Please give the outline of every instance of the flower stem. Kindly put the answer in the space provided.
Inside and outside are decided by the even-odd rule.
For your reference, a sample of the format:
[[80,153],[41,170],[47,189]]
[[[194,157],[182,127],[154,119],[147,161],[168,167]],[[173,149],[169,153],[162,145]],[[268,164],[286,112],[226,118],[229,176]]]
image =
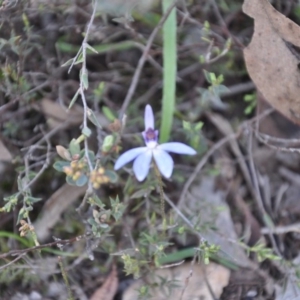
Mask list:
[[159,185],[159,189],[161,204],[161,210],[163,222],[163,228],[165,228],[166,222],[165,207],[164,194],[162,178],[158,168],[155,162],[154,161],[154,166],[155,174],[158,180]]

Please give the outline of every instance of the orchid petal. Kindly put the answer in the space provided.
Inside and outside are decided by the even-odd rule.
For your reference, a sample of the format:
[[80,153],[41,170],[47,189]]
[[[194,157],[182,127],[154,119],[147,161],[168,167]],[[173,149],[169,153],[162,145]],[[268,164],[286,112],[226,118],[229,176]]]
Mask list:
[[194,149],[187,145],[179,142],[171,142],[169,143],[165,143],[158,146],[157,148],[162,150],[179,154],[194,155],[197,153]]
[[139,148],[134,148],[123,153],[117,160],[115,164],[114,169],[117,170],[124,166],[126,164],[133,160],[139,155],[142,153],[147,151],[147,147],[137,147]]
[[144,120],[145,124],[145,130],[146,132],[149,128],[154,129],[154,118],[153,111],[150,105],[148,105],[150,104],[146,105],[145,110]]
[[157,166],[160,172],[164,177],[169,178],[171,177],[173,171],[174,163],[172,157],[166,152],[157,148],[153,150],[153,155]]
[[149,172],[150,165],[152,158],[152,153],[151,149],[140,154],[135,160],[133,166],[133,170],[138,181],[143,181],[146,177]]

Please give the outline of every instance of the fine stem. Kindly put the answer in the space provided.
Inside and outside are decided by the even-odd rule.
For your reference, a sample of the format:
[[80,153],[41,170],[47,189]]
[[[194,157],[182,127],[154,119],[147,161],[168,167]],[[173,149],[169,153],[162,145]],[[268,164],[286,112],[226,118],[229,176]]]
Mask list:
[[58,260],[58,262],[61,270],[62,276],[66,285],[68,293],[68,300],[74,300],[68,279],[66,271],[63,265],[62,259],[59,255]]
[[163,222],[163,227],[165,227],[166,220],[165,211],[165,207],[164,194],[162,178],[158,168],[155,162],[154,163],[154,168],[156,177],[158,180],[159,185],[159,189],[161,205],[161,211]]

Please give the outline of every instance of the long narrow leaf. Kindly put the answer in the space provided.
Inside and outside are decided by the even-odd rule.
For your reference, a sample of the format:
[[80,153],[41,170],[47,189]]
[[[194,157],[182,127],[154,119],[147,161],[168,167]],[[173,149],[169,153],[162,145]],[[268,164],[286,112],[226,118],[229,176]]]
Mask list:
[[[177,60],[177,41],[176,37],[177,31],[176,12],[176,8],[174,8],[166,21],[163,26],[163,92],[162,115],[162,121],[160,131],[160,142],[166,142],[169,138],[172,125],[173,121],[173,115],[175,108],[176,86]],[[174,0],[162,0],[164,14],[169,7],[173,4]]]

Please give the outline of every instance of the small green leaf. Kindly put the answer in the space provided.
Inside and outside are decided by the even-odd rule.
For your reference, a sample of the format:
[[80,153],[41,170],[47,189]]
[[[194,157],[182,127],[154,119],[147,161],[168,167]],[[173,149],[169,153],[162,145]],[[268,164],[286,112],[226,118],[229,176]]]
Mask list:
[[88,177],[84,174],[83,174],[76,180],[75,185],[80,187],[85,185],[88,181]]
[[202,65],[203,64],[205,63],[205,59],[204,55],[200,55],[199,57],[199,61]]
[[130,199],[135,199],[142,198],[146,197],[149,193],[149,192],[155,188],[151,187],[150,189],[148,188],[145,189],[141,189],[137,191],[130,196]]
[[120,203],[118,196],[114,199],[110,197],[110,201],[112,210],[112,215],[115,219],[117,221],[121,218],[126,208],[126,206],[122,203]]
[[42,198],[33,197],[29,196],[28,195],[25,199],[25,201],[28,205],[34,203],[38,202],[42,200]]
[[15,224],[19,224],[20,220],[21,220],[27,217],[25,216],[29,214],[28,213],[24,207],[22,207],[19,212],[17,220],[17,223]]
[[212,93],[208,90],[207,90],[202,94],[201,99],[204,103],[202,104],[204,104],[211,99],[212,95]]
[[112,135],[107,135],[104,139],[101,149],[103,152],[108,153],[111,149],[114,144],[114,136]]
[[103,114],[104,114],[109,121],[113,122],[116,118],[116,117],[113,113],[107,106],[103,106],[102,109]]
[[58,171],[61,172],[63,172],[64,167],[66,167],[70,166],[70,162],[66,161],[57,161],[53,164],[53,168]]
[[100,223],[98,226],[104,229],[108,228],[110,226],[108,224],[104,223]]
[[103,82],[100,82],[98,86],[94,91],[94,95],[97,96],[98,99],[97,100],[98,103],[101,99],[105,88],[105,82],[101,81]]
[[86,136],[86,137],[90,137],[91,133],[92,133],[90,129],[86,126],[84,128],[83,126],[82,133],[82,134]]
[[68,109],[71,109],[74,104],[76,101],[80,92],[79,88],[73,97],[69,105]]
[[266,212],[263,216],[264,223],[266,224],[268,228],[273,228],[275,227],[273,221],[270,216],[269,216]]
[[205,77],[208,83],[209,82],[211,84],[212,84],[211,75],[212,73],[207,72],[209,71],[203,70]]
[[23,189],[23,181],[21,177],[22,176],[18,176],[17,183],[19,192],[20,191],[24,190]]
[[60,66],[63,67],[68,66],[74,64],[72,65],[76,65],[83,62],[83,57],[82,52],[78,57],[76,61],[74,63],[74,58],[70,59]]
[[90,218],[87,220],[90,225],[98,226],[96,225],[98,225],[96,221],[95,222],[94,218]]
[[200,122],[196,123],[195,127],[195,131],[197,131],[201,130],[204,124],[203,122]]
[[85,44],[86,48],[87,48],[93,52],[97,54],[100,53],[98,51],[88,44],[87,43]]
[[99,122],[95,114],[92,110],[88,108],[87,111],[87,115],[90,121],[96,126],[101,129],[102,127]]
[[[92,163],[92,165],[95,161],[95,153],[93,151],[89,150],[88,153],[89,158]],[[80,158],[84,158],[85,156],[85,149],[82,149],[80,153]]]
[[105,177],[106,175],[109,179],[111,183],[116,183],[118,181],[118,177],[117,173],[111,170],[105,170]]
[[66,62],[61,65],[61,67],[63,67],[68,66],[72,64],[74,60],[74,58],[67,60]]
[[76,139],[72,139],[69,145],[69,150],[71,154],[72,158],[75,155],[79,155],[81,150],[80,147],[81,146],[77,143]]
[[104,209],[105,207],[105,205],[101,200],[95,193],[93,196],[89,198],[89,203],[91,203],[93,205],[97,205],[99,208]]
[[69,185],[74,186],[76,185],[76,182],[71,178],[73,177],[67,176],[66,177],[66,181]]
[[83,87],[86,89],[88,89],[88,84],[89,86],[88,79],[88,75],[87,70],[81,70],[80,76],[80,80],[83,84]]
[[191,123],[183,120],[183,128],[186,130],[191,130]]
[[223,85],[218,85],[216,86],[215,86],[213,90],[214,90],[214,92],[220,95],[221,94],[225,93],[230,92],[230,89]]

